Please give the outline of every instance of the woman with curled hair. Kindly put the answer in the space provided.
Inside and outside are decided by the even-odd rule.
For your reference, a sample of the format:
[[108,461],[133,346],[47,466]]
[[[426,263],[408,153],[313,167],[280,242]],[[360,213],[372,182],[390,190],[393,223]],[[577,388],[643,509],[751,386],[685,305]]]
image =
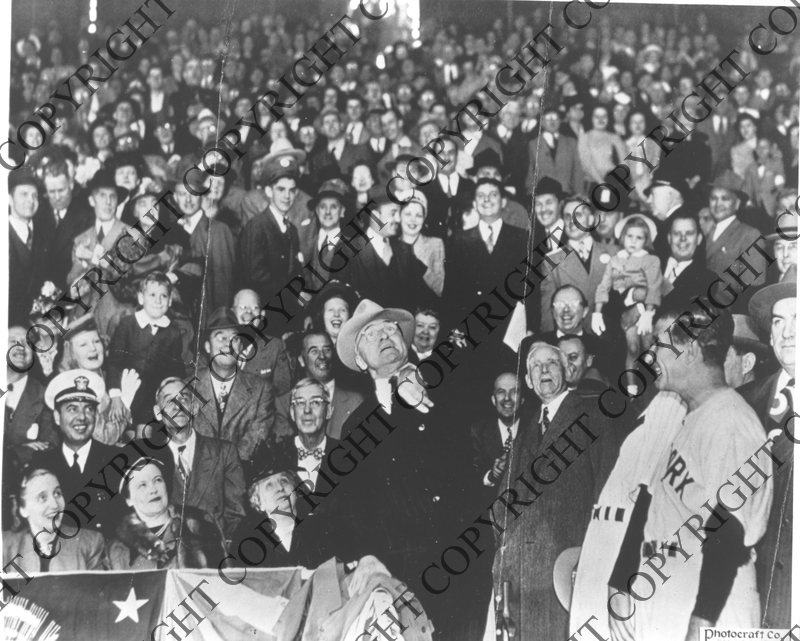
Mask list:
[[142,457],[134,463],[123,478],[119,490],[121,498],[130,509],[117,528],[116,536],[107,547],[107,563],[110,570],[141,570],[171,568],[203,568],[216,566],[225,554],[222,533],[209,515],[199,508],[188,506],[179,507],[169,503],[169,490],[173,472],[159,459]]
[[12,561],[25,572],[58,572],[96,570],[103,569],[102,562],[104,539],[100,533],[79,526],[71,519],[64,520],[65,502],[58,479],[52,471],[41,468],[28,468],[23,470],[15,496],[19,525],[11,531],[3,532],[3,563],[5,567]]
[[445,276],[445,248],[443,239],[428,236],[421,233],[428,213],[428,204],[426,196],[420,191],[412,192],[408,191],[397,197],[404,202],[400,212],[400,219],[401,235],[403,242],[412,246],[414,253],[418,259],[426,265],[427,270],[422,277],[426,284],[438,297],[442,295]]
[[730,154],[731,169],[742,178],[746,176],[748,168],[756,162],[756,150],[758,142],[759,132],[759,124],[757,119],[753,115],[743,112],[739,114],[736,126],[738,143],[731,147]]

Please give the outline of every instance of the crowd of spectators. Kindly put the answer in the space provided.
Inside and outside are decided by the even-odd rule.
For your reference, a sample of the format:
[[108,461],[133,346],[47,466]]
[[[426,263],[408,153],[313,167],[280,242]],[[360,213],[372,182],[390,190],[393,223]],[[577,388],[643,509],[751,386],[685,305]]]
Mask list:
[[[773,395],[793,394],[794,373],[765,326],[750,319],[754,291],[796,281],[796,241],[774,233],[776,216],[797,236],[800,38],[782,38],[771,56],[761,59],[739,46],[741,64],[751,72],[669,157],[647,134],[658,123],[681,135],[666,118],[745,34],[715,31],[711,9],[694,24],[614,23],[614,7],[602,12],[586,30],[553,32],[562,49],[483,129],[469,117],[460,120],[467,143],[445,136],[440,156],[449,162],[421,188],[405,177],[409,162],[547,21],[540,8],[509,23],[497,18],[483,33],[425,22],[419,42],[401,40],[380,51],[366,35],[279,122],[254,103],[323,33],[319,21],[291,23],[279,14],[251,16],[223,25],[174,18],[94,93],[73,85],[80,110],[59,108],[56,133],[10,176],[10,320],[3,475],[5,495],[14,499],[3,515],[4,563],[20,551],[34,571],[216,566],[225,553],[257,554],[239,543],[285,501],[292,505],[274,524],[281,542],[261,565],[319,565],[327,552],[352,560],[374,553],[392,574],[411,584],[442,638],[480,638],[493,584],[488,564],[475,571],[472,595],[440,608],[418,582],[423,568],[445,547],[431,510],[443,510],[453,523],[468,522],[507,484],[510,452],[541,427],[534,449],[551,425],[567,425],[562,414],[595,406],[603,390],[614,384],[644,407],[653,398],[637,356],[653,342],[663,310],[688,305],[714,281],[743,289],[727,268],[755,241],[776,260],[750,255],[760,274],[732,306],[737,331],[723,335],[726,384],[738,389],[778,370],[792,376]],[[449,337],[449,350],[470,357],[450,387],[415,391],[434,402],[433,418],[404,436],[393,435],[381,446],[385,462],[362,472],[373,493],[385,488],[394,512],[382,518],[351,507],[365,495],[352,481],[334,508],[315,510],[293,488],[332,482],[331,452],[353,436],[376,400],[393,419],[386,380],[427,359]],[[21,123],[96,48],[88,35],[75,43],[52,24],[15,41],[11,81],[11,123]],[[529,565],[550,584],[559,531],[583,532],[623,439],[635,428],[636,412],[608,425],[605,448],[559,494],[564,502],[523,525],[553,534]],[[477,350],[462,320],[544,241],[552,270],[524,303],[526,341],[512,349],[503,341],[510,314]],[[343,264],[285,332],[265,337],[248,325],[307,262],[322,275]],[[240,148],[247,153],[224,177],[185,173],[224,130],[239,118],[259,118],[266,135],[245,127]],[[512,599],[541,599],[541,613],[511,612],[532,638],[566,638],[568,614],[539,584],[533,594],[512,587]],[[41,534],[81,492],[98,516],[70,540]],[[629,182],[636,188],[611,212],[585,203],[614,203],[612,191],[596,187],[629,154],[645,156],[657,169],[636,162]],[[85,487],[121,451],[129,452],[131,467],[114,488]],[[102,258],[115,247],[130,260],[124,274]],[[360,217],[352,251],[349,220],[372,198],[372,214]],[[153,456],[134,456],[130,447],[161,443]],[[24,140],[36,148],[40,133],[28,126]],[[385,182],[394,175],[393,190],[403,205],[389,200]],[[64,543],[58,556],[31,554]],[[777,601],[788,617],[789,595],[778,592]],[[57,302],[64,317],[41,318]],[[569,513],[574,522],[543,527]],[[158,204],[166,188],[175,196]]]

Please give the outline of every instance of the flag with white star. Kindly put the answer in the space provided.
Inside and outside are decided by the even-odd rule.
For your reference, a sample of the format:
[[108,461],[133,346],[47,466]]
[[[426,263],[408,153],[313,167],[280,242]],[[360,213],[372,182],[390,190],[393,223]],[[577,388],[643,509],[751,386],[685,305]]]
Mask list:
[[[6,579],[19,593],[12,603],[14,607],[7,606],[0,610],[0,638],[10,638],[3,633],[14,631],[22,625],[29,625],[35,613],[39,630],[30,639],[49,638],[42,636],[41,631],[58,629],[58,639],[113,639],[117,641],[139,641],[150,638],[150,631],[161,621],[167,571],[148,571],[144,572],[89,572],[85,573],[35,576],[26,586],[24,580]],[[20,639],[29,638],[23,634]]]

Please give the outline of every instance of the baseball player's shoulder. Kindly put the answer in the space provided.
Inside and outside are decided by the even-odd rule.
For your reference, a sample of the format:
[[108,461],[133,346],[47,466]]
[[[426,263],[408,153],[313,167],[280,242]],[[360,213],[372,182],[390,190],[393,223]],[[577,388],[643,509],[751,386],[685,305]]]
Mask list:
[[764,441],[764,432],[759,419],[755,412],[739,393],[730,388],[725,388],[715,394],[702,406],[693,412],[695,420],[701,423],[702,429],[698,431],[704,436],[701,440],[721,449],[740,448],[756,450]]

